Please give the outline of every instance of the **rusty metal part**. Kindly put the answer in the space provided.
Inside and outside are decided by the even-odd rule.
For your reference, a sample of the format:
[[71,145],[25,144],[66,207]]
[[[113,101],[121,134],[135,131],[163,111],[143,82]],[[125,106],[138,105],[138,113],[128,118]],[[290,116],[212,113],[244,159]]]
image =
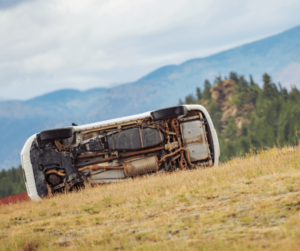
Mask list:
[[139,126],[139,133],[141,141],[141,146],[143,150],[144,147],[143,138],[141,129]]
[[178,149],[174,152],[164,156],[159,162],[163,162],[165,159],[174,155],[181,151],[185,151],[187,155],[189,165],[192,167],[194,167],[194,163],[193,165],[190,160],[190,156],[189,151],[185,148],[182,147]]
[[[124,166],[103,166],[93,165],[89,165],[91,166],[86,166],[78,169],[79,173],[80,172],[86,169],[96,170],[101,169],[111,169],[109,170],[118,169],[124,169]],[[67,175],[64,173],[62,173],[58,171],[54,170],[51,170],[45,173],[45,175],[47,175],[53,173],[54,173],[60,176],[64,177]]]
[[157,128],[167,134],[176,135],[178,135],[176,133],[165,130],[162,126],[158,125],[157,124]]
[[[146,150],[124,154],[118,157],[119,156],[115,156],[99,160],[95,161],[92,161],[87,164],[97,164],[105,162],[109,162],[110,161],[115,160],[121,157],[124,158],[132,157],[138,155],[149,153],[156,151],[164,150],[164,147],[159,147],[155,148]],[[81,167],[85,167],[86,165],[86,163],[81,163],[76,165],[77,168]],[[92,156],[90,155],[84,155],[90,157]],[[93,156],[95,156],[94,153]]]
[[176,160],[175,162],[171,162],[170,165],[172,171],[176,170]]
[[82,171],[86,169],[96,170],[101,169],[124,169],[124,168],[123,164],[122,166],[105,166],[93,165],[89,165],[91,166],[86,166],[82,168],[79,168],[78,171]]
[[179,123],[177,119],[175,118],[173,118],[171,122],[171,125],[173,129],[176,133],[178,142],[179,143],[179,147],[180,147],[182,146],[180,134],[179,129]]
[[198,115],[196,115],[194,116],[181,118],[180,120],[181,122],[186,121],[198,119],[199,121],[200,116]]
[[127,177],[135,176],[144,174],[156,171],[160,170],[159,169],[158,159],[156,155],[154,156],[153,156],[130,162],[123,164],[124,168],[124,172]]
[[177,136],[180,136],[179,131],[179,123],[177,119],[175,118],[173,118],[171,124],[171,125],[173,129],[176,133]]
[[[98,170],[99,169],[111,169],[109,170],[117,169],[124,169],[124,166],[103,166],[93,165],[89,165],[91,166],[86,166],[82,168],[79,168],[78,171],[82,171],[86,169]],[[63,177],[65,177],[66,174],[60,172],[55,170],[51,170],[47,172],[46,171],[45,175],[48,175],[53,173]]]
[[180,154],[179,154],[175,156],[169,161],[172,162],[173,162],[181,156]]
[[[148,149],[154,147],[163,143],[165,138],[162,132],[156,128],[148,127],[142,130],[141,127],[135,127],[130,129],[124,130],[107,136],[108,149],[111,151],[121,150],[119,151],[138,151],[144,149]],[[104,150],[103,148],[96,151]]]
[[54,142],[56,146],[60,152],[63,151],[67,151],[71,148],[65,146],[58,141],[60,140],[55,140]]
[[88,154],[79,155],[78,154],[77,159],[87,158],[90,157],[94,157],[104,155],[108,153],[94,153],[92,154],[86,155]]
[[80,134],[84,134],[90,132],[98,131],[103,130],[111,130],[118,129],[118,127],[123,127],[131,125],[136,126],[136,124],[141,124],[142,120],[141,119],[137,120],[133,119],[135,120],[127,121],[127,122],[111,124],[106,126],[101,126],[101,128],[97,127],[94,127],[90,129],[84,129],[81,133],[77,133],[77,135]]
[[187,168],[187,163],[185,159],[183,151],[180,152],[181,158],[179,162],[180,167],[184,170]]
[[188,160],[187,160],[189,164],[193,169],[194,165],[194,164],[191,163],[190,155],[189,151],[185,148],[181,148],[184,149],[185,153],[186,152]]
[[168,143],[165,145],[165,150],[172,151],[174,149],[179,147],[179,143],[175,141],[176,142]]
[[[151,149],[138,151],[136,152],[126,153],[122,155],[119,156],[124,158],[128,157],[134,156],[136,155],[148,153],[161,150],[164,150],[164,147],[156,147]],[[102,153],[98,153],[100,154],[81,155],[80,155],[76,157],[80,159],[83,158],[94,157],[99,156],[104,154]],[[108,161],[113,160],[119,158],[116,156],[107,158],[97,161],[97,163],[105,162]]]
[[82,135],[82,140],[83,142],[92,138],[96,137],[100,135],[100,132],[98,131],[96,132],[89,132]]
[[89,181],[84,177],[82,182],[78,182],[78,180],[73,180],[70,182],[66,183],[65,188],[64,190],[66,194],[70,192],[72,188],[72,187],[77,188],[75,189],[82,188],[84,184],[84,186],[89,186]]
[[114,157],[110,157],[103,159],[98,160],[87,162],[89,163],[80,163],[75,165],[77,168],[84,167],[87,165],[98,164],[100,163],[112,161],[117,159],[119,157],[115,156],[112,156]]
[[52,174],[53,173],[63,177],[67,174],[65,174],[55,170],[49,170],[51,171],[47,171],[45,174],[45,175]]
[[66,190],[64,190],[66,194],[70,192],[71,188],[74,184],[72,181],[71,182],[66,184],[65,189]]
[[134,155],[144,154],[156,151],[164,150],[164,147],[156,147],[156,148],[145,150],[134,152],[121,155],[121,157],[125,158],[127,157],[136,156]]

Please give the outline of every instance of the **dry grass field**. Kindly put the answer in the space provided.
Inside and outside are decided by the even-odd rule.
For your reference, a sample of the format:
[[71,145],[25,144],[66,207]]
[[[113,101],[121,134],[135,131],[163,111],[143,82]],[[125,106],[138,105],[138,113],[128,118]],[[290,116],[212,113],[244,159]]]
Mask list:
[[89,188],[77,193],[57,195],[37,203],[32,201],[0,206],[0,250],[300,250],[300,149],[286,148],[272,148],[272,149],[238,159],[234,159],[217,167],[137,178],[130,182],[99,186],[94,188]]

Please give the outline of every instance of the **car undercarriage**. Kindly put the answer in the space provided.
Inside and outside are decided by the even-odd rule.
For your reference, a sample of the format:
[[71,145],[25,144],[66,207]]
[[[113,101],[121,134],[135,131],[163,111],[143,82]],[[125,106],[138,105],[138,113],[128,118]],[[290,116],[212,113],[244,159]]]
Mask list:
[[198,110],[187,110],[185,106],[178,106],[152,112],[150,117],[115,123],[111,125],[99,126],[85,130],[75,127],[47,130],[37,134],[30,147],[30,159],[33,171],[35,184],[39,197],[45,197],[50,192],[67,192],[87,184],[98,184],[125,181],[141,175],[165,172],[172,172],[178,169],[183,170],[210,166],[214,166],[214,155],[215,151],[211,129],[204,113]]

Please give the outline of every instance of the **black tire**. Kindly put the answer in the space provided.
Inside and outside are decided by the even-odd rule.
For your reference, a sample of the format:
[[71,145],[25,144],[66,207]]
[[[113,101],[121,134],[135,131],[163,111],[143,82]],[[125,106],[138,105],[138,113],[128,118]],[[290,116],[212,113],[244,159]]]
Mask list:
[[57,129],[47,130],[41,132],[40,135],[40,139],[43,141],[59,139],[66,139],[72,137],[73,133],[73,130],[70,128],[61,128]]
[[171,107],[158,110],[151,112],[151,117],[152,115],[153,121],[164,119],[175,116],[187,115],[188,111],[186,107],[184,106],[173,106],[175,107]]

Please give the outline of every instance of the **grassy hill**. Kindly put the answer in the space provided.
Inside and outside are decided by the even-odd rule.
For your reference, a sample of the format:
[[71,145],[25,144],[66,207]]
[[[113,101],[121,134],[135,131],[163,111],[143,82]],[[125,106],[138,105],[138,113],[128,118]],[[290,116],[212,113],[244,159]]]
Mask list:
[[233,159],[217,167],[137,178],[130,182],[99,186],[95,188],[88,188],[78,193],[58,195],[37,203],[32,201],[11,205],[0,206],[0,250],[66,250],[121,250],[269,250],[299,250],[300,228],[300,149],[286,147],[263,150],[255,154],[247,154],[244,158]]

